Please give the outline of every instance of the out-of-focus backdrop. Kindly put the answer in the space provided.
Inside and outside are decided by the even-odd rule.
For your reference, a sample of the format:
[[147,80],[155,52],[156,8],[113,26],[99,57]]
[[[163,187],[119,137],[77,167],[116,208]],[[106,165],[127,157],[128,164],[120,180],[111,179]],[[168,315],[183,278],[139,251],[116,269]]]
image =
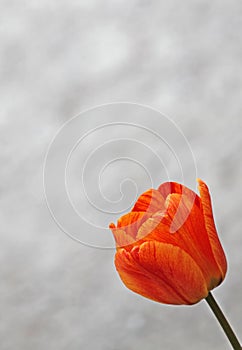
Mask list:
[[[154,186],[168,179],[181,179],[178,164],[169,161],[169,138],[181,129],[185,137],[173,144],[173,154],[183,150],[181,164],[185,184],[189,175],[199,176],[207,182],[211,190],[217,227],[229,261],[229,270],[225,281],[214,293],[238,334],[242,337],[241,319],[242,291],[241,271],[242,265],[241,245],[242,201],[242,138],[241,134],[242,122],[242,3],[238,1],[135,1],[47,1],[1,0],[0,5],[0,50],[1,196],[0,292],[1,316],[1,350],[84,349],[94,350],[169,349],[230,349],[228,343],[204,301],[192,307],[166,306],[149,301],[127,290],[120,281],[113,264],[114,250],[102,248],[113,243],[106,226],[112,216],[115,221],[119,213],[110,214],[113,200],[114,211],[119,199],[128,203],[130,193],[133,201],[150,180],[145,171],[148,166]],[[88,108],[117,101],[126,101],[149,106],[167,115],[176,123],[173,134],[161,115],[161,141],[154,140],[151,132],[138,127],[122,129],[124,121],[159,129],[156,118],[147,108],[124,111],[115,107],[108,117],[115,125],[95,130],[107,116],[105,106],[98,109],[91,116],[87,112],[78,116],[78,127],[73,126],[76,137],[92,130],[83,145],[79,143],[69,162],[70,195],[83,216],[71,227],[72,219],[66,229],[69,234],[96,247],[91,247],[79,243],[65,234],[53,219],[47,206],[43,186],[43,168],[47,150],[54,136],[64,123]],[[66,212],[61,195],[63,175],[54,165],[67,149],[64,140],[49,160],[47,171],[49,205],[56,210],[58,223],[62,225]],[[150,146],[151,155],[156,150],[165,165],[159,168],[156,158],[150,156],[144,144]],[[89,192],[90,203],[79,189],[82,183]],[[195,160],[191,162],[191,155],[185,147],[185,138],[192,150]],[[92,181],[98,181],[102,191],[98,194]],[[87,172],[79,183],[84,165]],[[135,141],[123,140],[126,134]],[[102,212],[104,202],[110,205]],[[121,182],[127,178],[126,172],[132,180]],[[73,134],[66,138],[69,143]],[[95,207],[95,198],[100,205]]]

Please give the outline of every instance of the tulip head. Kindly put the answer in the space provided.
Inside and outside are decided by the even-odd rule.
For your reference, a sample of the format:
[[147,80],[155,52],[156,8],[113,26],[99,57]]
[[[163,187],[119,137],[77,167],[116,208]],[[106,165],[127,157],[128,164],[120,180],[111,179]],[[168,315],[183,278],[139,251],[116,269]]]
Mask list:
[[225,276],[227,268],[226,258],[217,234],[212,212],[211,201],[208,188],[202,180],[198,179],[199,196],[183,185],[173,182],[163,183],[157,190],[151,189],[141,195],[130,212],[119,219],[116,226],[112,223],[110,227],[113,233],[116,243],[115,265],[122,281],[129,289],[147,298],[166,304],[194,304],[207,297],[208,293],[222,282]]

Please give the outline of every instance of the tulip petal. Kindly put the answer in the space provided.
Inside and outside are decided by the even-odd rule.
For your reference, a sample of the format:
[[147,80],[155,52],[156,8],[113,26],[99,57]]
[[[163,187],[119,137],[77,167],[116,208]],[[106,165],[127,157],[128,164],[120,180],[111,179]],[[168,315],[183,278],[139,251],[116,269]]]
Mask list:
[[187,302],[173,290],[166,283],[155,276],[148,271],[139,264],[134,258],[129,251],[123,248],[117,250],[115,257],[115,265],[121,279],[127,288],[143,296],[156,301],[168,304],[186,304]]
[[211,245],[214,257],[220,269],[222,275],[222,279],[224,279],[227,269],[227,264],[225,255],[221,244],[218,237],[216,228],[213,217],[212,207],[211,200],[208,188],[206,184],[200,179],[197,179],[198,185],[199,190],[201,199],[203,216],[204,216],[205,225],[208,235],[209,240]]
[[116,243],[116,247],[123,247],[125,246],[127,250],[129,248],[126,246],[130,246],[129,250],[130,249],[132,248],[132,245],[135,241],[131,236],[127,234],[124,230],[116,228],[114,225],[110,224],[110,229],[111,229]]
[[153,213],[160,210],[164,209],[164,202],[165,202],[164,198],[159,191],[154,189],[150,189],[142,194],[138,199],[135,204],[132,210],[132,212],[151,212]]
[[184,186],[178,183],[174,182],[164,182],[166,183],[162,183],[159,187],[158,190],[162,195],[165,199],[169,194],[173,193],[176,193],[181,194]]
[[181,184],[174,182],[165,182],[159,186],[158,190],[164,198],[167,198],[168,195],[173,193],[182,194],[189,198],[192,203],[195,202],[196,205],[200,208],[201,205],[199,196],[193,191],[187,187]]
[[191,304],[195,303],[201,299],[207,296],[208,292],[206,282],[200,269],[196,263],[189,254],[188,254],[179,247],[174,246],[170,244],[156,242],[151,240],[150,242],[146,242],[141,245],[139,251],[139,263],[154,274],[161,278],[163,280],[174,290]]
[[127,214],[118,219],[117,226],[117,228],[122,228],[126,233],[127,234],[134,238],[136,238],[137,233],[139,228],[143,223],[145,221],[152,215],[152,213],[140,212],[131,212]]
[[168,244],[151,241],[148,241],[134,248],[129,252],[122,249],[117,252],[115,261],[116,267],[122,280],[128,288],[148,298],[167,304],[193,304],[199,301],[203,298],[207,296],[208,292],[205,280],[201,271],[195,262],[188,254],[178,247]]

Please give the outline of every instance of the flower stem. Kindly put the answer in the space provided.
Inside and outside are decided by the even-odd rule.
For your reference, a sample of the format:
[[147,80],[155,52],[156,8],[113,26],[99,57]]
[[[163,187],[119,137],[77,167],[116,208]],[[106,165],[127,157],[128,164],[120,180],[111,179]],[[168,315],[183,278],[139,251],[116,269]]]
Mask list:
[[242,348],[240,344],[238,339],[232,329],[219,306],[210,291],[206,299],[206,300],[213,312],[224,331],[232,346],[234,350],[241,350]]

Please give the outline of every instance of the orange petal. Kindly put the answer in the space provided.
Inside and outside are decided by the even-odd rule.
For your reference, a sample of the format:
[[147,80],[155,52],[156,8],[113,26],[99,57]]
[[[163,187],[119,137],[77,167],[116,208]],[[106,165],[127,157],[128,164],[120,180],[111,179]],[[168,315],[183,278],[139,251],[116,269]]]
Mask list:
[[214,257],[220,269],[222,275],[222,279],[224,279],[227,269],[227,264],[225,255],[221,244],[218,237],[213,217],[212,207],[211,200],[208,188],[206,184],[200,179],[197,179],[198,185],[199,190],[201,199],[203,216],[204,216],[205,225],[208,235],[209,240],[211,245]]
[[169,194],[173,193],[177,193],[181,194],[182,192],[182,188],[186,186],[184,186],[178,183],[174,182],[164,182],[166,183],[162,183],[159,187],[158,190],[162,195],[165,199]]
[[198,195],[195,192],[183,185],[175,182],[168,182],[161,184],[158,189],[158,190],[162,195],[166,199],[168,195],[174,193],[180,194],[184,194],[186,196],[199,207],[200,207],[200,199]]
[[153,213],[160,210],[164,209],[164,198],[158,190],[150,189],[142,194],[138,199],[134,206],[132,210],[132,212],[151,212]]
[[[155,216],[150,218],[143,223],[139,228],[137,236],[136,235],[137,240],[151,240],[164,241],[165,243],[165,239],[166,235],[162,233],[164,233],[169,230],[169,224],[170,220],[168,218],[167,220],[167,215],[157,215]],[[168,224],[164,224],[166,223],[164,221],[168,222]]]
[[131,253],[127,252],[123,249],[116,254],[115,264],[121,278],[127,287],[135,292],[140,294],[148,298],[167,304],[192,304],[197,302],[207,296],[208,292],[202,272],[192,258],[178,247],[171,245],[152,241],[148,241],[132,249]]
[[[135,241],[132,237],[127,234],[126,233],[124,230],[120,229],[118,229],[110,225],[110,227],[112,231],[113,235],[115,239],[116,245],[117,248],[126,246],[126,250],[127,248],[127,246],[132,245]],[[130,249],[133,247],[131,246],[129,249]]]
[[141,212],[131,212],[127,214],[118,219],[117,228],[122,228],[122,230],[126,232],[126,234],[130,235],[131,237],[135,238],[137,234],[139,228],[142,224],[145,221],[152,215],[151,213]]
[[186,304],[186,300],[181,297],[174,291],[168,285],[152,274],[140,265],[129,252],[124,249],[119,249],[115,256],[115,262],[116,268],[119,274],[121,279],[126,286],[126,287],[135,292],[150,299],[160,302],[168,304]]

